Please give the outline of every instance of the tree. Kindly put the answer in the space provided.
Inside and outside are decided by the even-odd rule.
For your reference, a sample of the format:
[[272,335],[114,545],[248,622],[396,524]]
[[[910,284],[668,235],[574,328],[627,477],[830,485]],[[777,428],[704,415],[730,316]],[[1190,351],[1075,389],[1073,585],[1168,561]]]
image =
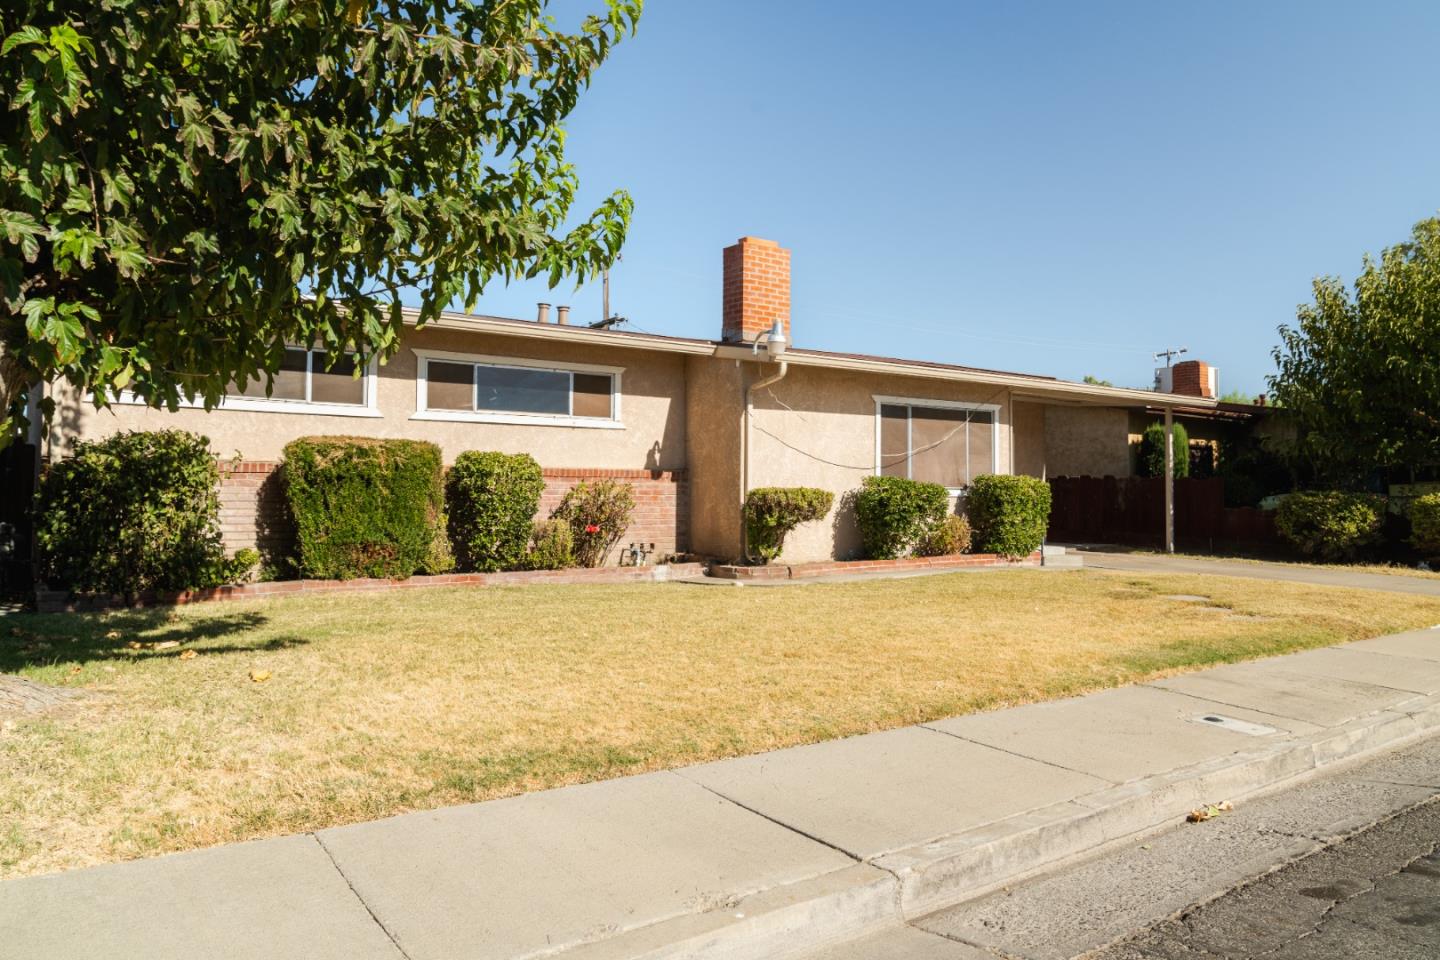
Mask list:
[[633,202],[621,190],[579,221],[570,219],[578,178],[565,159],[563,122],[613,45],[635,29],[644,0],[605,0],[606,9],[567,34],[546,14],[547,0],[186,0],[169,4],[87,0],[27,0],[0,11],[0,191],[0,427],[14,428],[31,385],[58,377],[93,393],[100,404],[126,388],[153,405],[174,408],[182,398],[217,404],[228,386],[277,372],[287,342],[384,357],[396,350],[403,319],[398,294],[413,288],[423,324],[454,300],[470,305],[493,277],[588,278],[612,262],[624,239]]
[[1114,387],[1113,382],[1106,380],[1087,374],[1083,378],[1082,382],[1089,385],[1093,385],[1105,387]]
[[1375,468],[1403,468],[1440,463],[1440,217],[1416,223],[1410,240],[1384,250],[1378,263],[1367,254],[1352,297],[1338,278],[1324,277],[1313,281],[1314,301],[1298,307],[1297,326],[1280,326],[1281,345],[1272,352],[1279,371],[1269,379],[1277,400],[1297,418],[1300,450],[1321,478],[1333,483],[1357,485]]
[[1220,402],[1238,404],[1253,404],[1254,398],[1247,392],[1239,389],[1235,389],[1225,393],[1218,398]]

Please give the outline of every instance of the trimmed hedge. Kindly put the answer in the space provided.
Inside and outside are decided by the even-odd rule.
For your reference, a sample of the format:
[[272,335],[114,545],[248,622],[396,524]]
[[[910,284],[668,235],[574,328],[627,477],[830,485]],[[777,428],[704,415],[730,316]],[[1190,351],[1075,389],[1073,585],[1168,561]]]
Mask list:
[[1417,497],[1411,504],[1409,510],[1409,517],[1412,527],[1411,543],[1417,549],[1431,556],[1440,554],[1440,492]]
[[146,591],[174,591],[210,587],[247,577],[257,558],[253,551],[243,551],[233,560],[225,559],[219,530],[218,469],[205,436],[177,430],[126,432],[96,442],[78,442],[74,456],[50,466],[37,493],[35,530],[41,576],[53,585],[77,591],[124,595],[129,600]]
[[748,550],[752,558],[766,564],[781,554],[786,536],[799,524],[823,519],[834,503],[834,495],[831,491],[810,487],[762,487],[750,491],[747,495],[744,510]]
[[297,568],[303,578],[348,579],[361,577],[404,578],[419,572],[439,572],[447,566],[443,537],[437,532],[444,529],[441,451],[434,443],[339,436],[297,438],[285,447],[282,468],[286,495],[296,527]]
[[1385,500],[1377,495],[1348,493],[1339,491],[1308,491],[1289,494],[1279,505],[1275,519],[1277,531],[1305,555],[1323,560],[1338,561],[1353,559],[1366,547],[1382,540],[1385,515]]
[[[1146,428],[1140,441],[1138,466],[1140,475],[1150,477],[1163,477],[1165,473],[1165,431],[1163,423],[1157,421]],[[1174,446],[1174,478],[1188,478],[1190,471],[1190,461],[1188,432],[1182,423],[1173,422]]]
[[516,569],[524,565],[534,519],[544,487],[541,467],[529,454],[469,451],[459,454],[446,476],[445,493],[448,514],[448,529],[458,566],[463,570],[485,572]]
[[996,554],[1013,559],[1025,557],[1042,546],[1048,527],[1051,505],[1051,490],[1046,482],[1034,477],[1018,475],[982,475],[974,479],[967,490],[965,502],[978,552]]
[[972,542],[972,529],[966,517],[959,515],[946,516],[943,522],[931,529],[917,544],[914,551],[915,555],[925,557],[951,556],[968,552]]
[[855,498],[855,510],[865,556],[872,559],[895,559],[909,552],[935,527],[942,523],[949,511],[949,492],[943,485],[889,476],[870,476],[865,478]]

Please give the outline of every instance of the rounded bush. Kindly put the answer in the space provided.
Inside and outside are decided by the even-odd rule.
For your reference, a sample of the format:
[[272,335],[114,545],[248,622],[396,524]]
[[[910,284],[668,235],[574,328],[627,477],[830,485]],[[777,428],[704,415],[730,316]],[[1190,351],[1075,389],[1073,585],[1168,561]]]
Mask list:
[[965,504],[974,534],[974,541],[979,552],[996,554],[1013,559],[1025,557],[1041,547],[1047,532],[1051,506],[1051,492],[1048,484],[1039,478],[1017,475],[982,475],[973,481],[967,490]]
[[1308,491],[1290,494],[1279,504],[1275,520],[1277,532],[1305,555],[1322,560],[1337,561],[1353,559],[1366,547],[1376,543],[1382,538],[1385,515],[1384,498],[1375,495],[1350,493],[1339,491]]
[[915,547],[914,553],[919,556],[929,557],[946,556],[966,553],[970,549],[972,537],[971,527],[966,517],[959,515],[950,515],[922,537]]
[[949,491],[942,485],[889,476],[871,476],[865,478],[855,498],[855,510],[865,556],[872,559],[893,559],[906,555],[932,529],[942,523],[949,511]]
[[41,576],[50,583],[77,591],[135,596],[145,591],[174,591],[215,586],[250,570],[249,553],[238,561],[225,560],[219,531],[218,468],[206,437],[178,430],[121,433],[97,442],[79,442],[73,456],[50,466],[37,493],[35,533]]
[[567,521],[573,536],[575,560],[580,567],[600,567],[628,527],[635,503],[631,484],[610,480],[578,483],[566,493],[551,518]]
[[437,529],[444,525],[441,452],[435,444],[417,441],[336,436],[299,438],[285,446],[282,470],[287,498],[296,527],[297,568],[302,576],[326,579],[350,579],[359,577],[406,578],[418,572],[436,569]]
[[1410,504],[1409,513],[1412,529],[1411,543],[1417,549],[1431,556],[1440,554],[1440,493],[1432,493],[1417,498]]
[[810,487],[764,487],[751,490],[745,499],[744,512],[749,559],[767,563],[781,555],[786,536],[799,524],[822,519],[829,511],[835,499],[831,491]]
[[449,532],[457,564],[461,570],[487,572],[514,569],[524,566],[527,549],[544,484],[541,467],[529,454],[468,451],[459,455],[446,475],[445,488]]

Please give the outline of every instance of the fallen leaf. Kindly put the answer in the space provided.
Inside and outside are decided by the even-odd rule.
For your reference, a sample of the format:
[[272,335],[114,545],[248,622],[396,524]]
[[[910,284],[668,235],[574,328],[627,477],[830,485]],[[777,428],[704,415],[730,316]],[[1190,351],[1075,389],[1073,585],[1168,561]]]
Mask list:
[[132,640],[132,641],[127,642],[126,647],[131,650],[142,650],[144,645],[141,642]]
[[250,678],[252,682],[259,683],[267,681],[272,676],[269,670],[252,670],[250,674]]
[[112,640],[118,639],[121,637],[121,633],[117,630],[110,630],[104,635],[105,639]]
[[77,664],[78,665],[72,665],[70,672],[72,675],[80,673],[83,670],[82,666]]
[[179,646],[181,642],[174,640],[156,642],[152,645],[152,649],[159,650],[174,648]]
[[193,659],[198,655],[195,649],[187,649],[179,654],[179,660],[188,660]]

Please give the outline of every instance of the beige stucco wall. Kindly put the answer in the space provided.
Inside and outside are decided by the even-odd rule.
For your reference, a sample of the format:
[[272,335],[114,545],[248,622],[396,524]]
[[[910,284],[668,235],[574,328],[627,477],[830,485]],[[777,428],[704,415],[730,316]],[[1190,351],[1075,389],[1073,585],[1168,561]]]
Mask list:
[[1012,472],[1009,389],[980,385],[793,366],[785,380],[757,394],[751,441],[751,486],[818,486],[835,492],[837,504],[825,520],[800,526],[788,537],[783,559],[790,562],[855,557],[859,550],[858,531],[843,495],[860,487],[864,477],[874,473],[876,441],[875,396],[994,404],[999,406],[998,461],[1001,473]]
[[1055,405],[1045,407],[1045,464],[1048,477],[1069,476],[1131,476],[1131,464],[1129,412],[1124,408],[1083,407]]
[[[685,465],[685,357],[661,352],[555,343],[455,330],[434,328],[408,332],[400,351],[378,370],[378,418],[252,411],[182,409],[174,413],[121,403],[102,411],[80,401],[72,389],[62,388],[55,392],[62,405],[51,454],[64,455],[76,439],[96,439],[123,430],[177,428],[203,433],[223,458],[239,453],[249,460],[278,460],[287,442],[305,435],[336,434],[427,440],[441,445],[447,463],[465,449],[531,453],[544,467],[682,469]],[[417,348],[458,353],[604,365],[625,368],[621,377],[623,430],[576,427],[413,420],[416,402]]]
[[690,540],[692,550],[698,554],[730,559],[738,554],[740,525],[739,462],[740,454],[741,396],[747,364],[707,357],[690,357],[687,362],[688,432],[686,443],[691,509]]
[[1046,406],[1038,403],[1015,401],[1012,410],[1012,433],[1014,448],[1014,473],[1042,478],[1048,477],[1045,430]]

